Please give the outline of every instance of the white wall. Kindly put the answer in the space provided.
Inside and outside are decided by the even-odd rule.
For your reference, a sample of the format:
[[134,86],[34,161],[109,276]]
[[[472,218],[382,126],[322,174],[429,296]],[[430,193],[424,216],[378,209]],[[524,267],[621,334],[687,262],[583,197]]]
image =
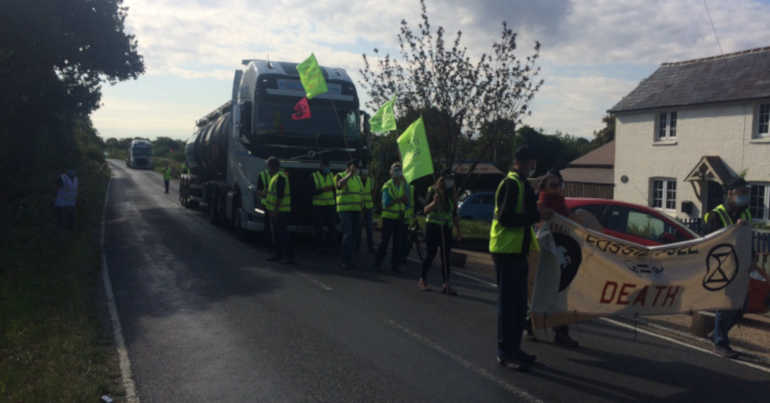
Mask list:
[[[702,156],[713,155],[718,156],[738,174],[748,168],[746,179],[750,182],[770,182],[770,142],[753,140],[755,104],[722,104],[687,108],[625,113],[618,113],[616,119],[615,189],[615,199],[650,206],[650,177],[677,178],[676,210],[664,210],[667,214],[685,216],[681,211],[682,201],[691,201],[695,203],[697,215],[702,215],[700,203],[689,183],[683,181]],[[677,111],[677,140],[670,144],[655,143],[655,124],[658,113],[664,111]],[[628,183],[622,183],[620,179],[625,174],[628,178]]]

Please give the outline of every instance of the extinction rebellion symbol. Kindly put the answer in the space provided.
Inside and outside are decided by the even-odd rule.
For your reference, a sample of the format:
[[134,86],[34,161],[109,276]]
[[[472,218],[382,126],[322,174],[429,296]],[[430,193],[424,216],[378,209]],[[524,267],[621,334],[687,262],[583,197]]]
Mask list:
[[574,279],[582,262],[582,255],[580,245],[572,238],[566,235],[558,233],[553,233],[553,237],[560,263],[561,272],[559,288],[559,292],[564,291]]
[[728,286],[732,280],[736,277],[739,267],[739,263],[737,255],[732,245],[728,244],[720,244],[711,249],[706,259],[707,272],[703,279],[703,287],[708,290],[713,291],[721,290]]

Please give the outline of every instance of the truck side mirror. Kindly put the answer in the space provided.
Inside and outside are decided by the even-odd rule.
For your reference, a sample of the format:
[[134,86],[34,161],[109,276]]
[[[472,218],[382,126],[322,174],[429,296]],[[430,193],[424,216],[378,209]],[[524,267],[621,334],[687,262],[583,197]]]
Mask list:
[[252,102],[245,102],[240,105],[240,136],[246,138],[250,137],[251,131],[251,126],[252,118],[251,120]]

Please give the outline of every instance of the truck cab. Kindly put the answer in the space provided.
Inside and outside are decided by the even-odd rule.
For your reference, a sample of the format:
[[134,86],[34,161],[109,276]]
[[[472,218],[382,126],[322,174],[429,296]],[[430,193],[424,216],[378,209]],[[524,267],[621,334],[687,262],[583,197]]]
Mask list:
[[[188,166],[208,166],[216,169],[198,170],[197,178],[188,182],[200,188],[199,202],[208,205],[209,214],[214,216],[212,220],[228,222],[240,230],[260,231],[264,229],[265,212],[257,193],[257,175],[266,168],[266,161],[271,155],[281,160],[281,168],[289,175],[292,198],[292,216],[289,229],[296,231],[310,231],[312,224],[312,193],[314,188],[311,173],[318,169],[321,158],[329,159],[332,171],[343,171],[348,160],[355,158],[368,163],[369,153],[363,132],[363,119],[355,86],[345,70],[340,68],[322,67],[329,91],[308,101],[312,115],[309,119],[295,120],[292,116],[295,112],[294,107],[305,95],[296,67],[298,63],[260,60],[244,60],[245,70],[235,70],[231,100],[198,121],[196,133],[188,143],[196,145],[187,151]],[[224,151],[225,155],[218,163],[215,153],[221,156]],[[226,135],[224,142],[219,140],[219,135]]]

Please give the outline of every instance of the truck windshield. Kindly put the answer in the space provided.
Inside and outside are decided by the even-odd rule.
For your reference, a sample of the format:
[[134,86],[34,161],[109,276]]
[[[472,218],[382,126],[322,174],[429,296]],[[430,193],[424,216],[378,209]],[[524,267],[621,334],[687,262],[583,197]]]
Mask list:
[[146,156],[151,154],[151,148],[147,147],[133,147],[132,153],[137,156]]
[[360,118],[355,104],[351,102],[342,102],[325,99],[313,99],[309,101],[311,118],[299,120],[292,119],[295,104],[299,101],[295,97],[277,96],[263,96],[256,108],[255,131],[256,135],[278,135],[294,137],[325,138],[325,143],[340,143],[344,141],[358,140],[360,136]]

